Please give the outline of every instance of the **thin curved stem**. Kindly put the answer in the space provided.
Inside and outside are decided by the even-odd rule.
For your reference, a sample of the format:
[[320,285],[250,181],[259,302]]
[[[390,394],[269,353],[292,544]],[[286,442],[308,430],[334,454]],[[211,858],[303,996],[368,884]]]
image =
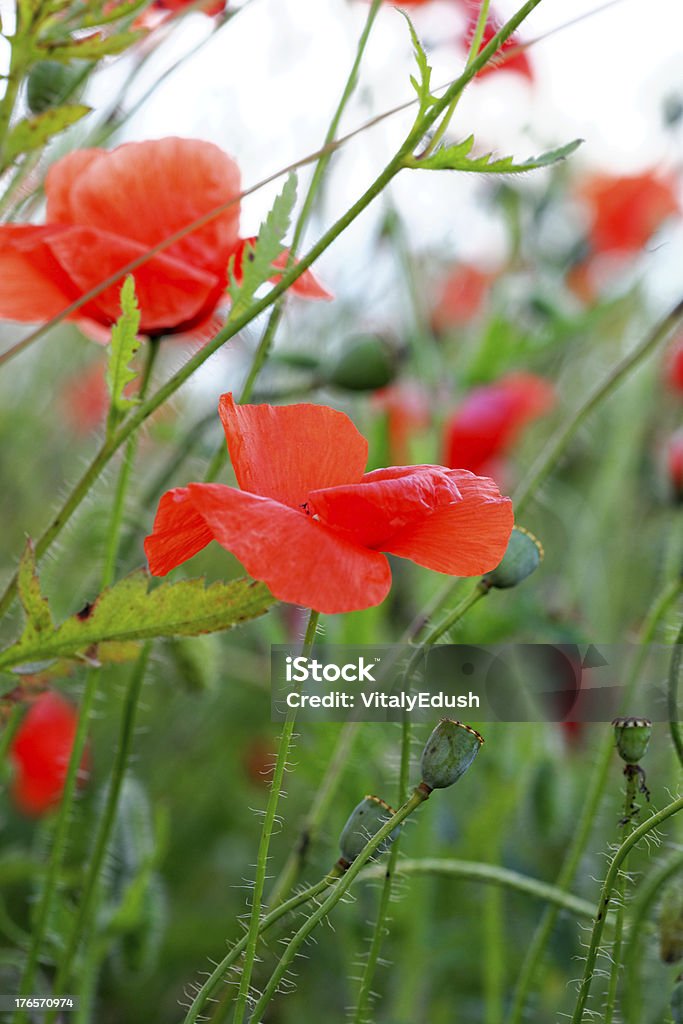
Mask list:
[[[256,873],[252,895],[251,910],[247,934],[239,988],[235,1007],[234,1024],[240,1024],[244,1019],[249,995],[259,933],[262,923],[262,903],[267,871],[271,837],[293,735],[296,713],[294,709],[290,709],[282,729],[270,791],[264,817],[257,859]],[[303,655],[307,656],[313,645],[320,616],[318,612],[311,610],[302,650]]]
[[668,695],[668,707],[670,731],[672,739],[680,765],[683,767],[683,736],[679,719],[678,700],[678,695],[681,672],[681,667],[683,663],[683,626],[682,624],[676,639],[670,664]]
[[[617,994],[621,965],[621,953],[623,940],[624,922],[624,902],[626,897],[627,881],[627,863],[625,857],[616,880],[615,887],[616,915],[614,936],[612,945],[610,974],[604,1012],[604,1024],[612,1024],[617,1002]],[[635,773],[628,772],[624,800],[622,834],[622,843],[630,834],[633,830],[633,817],[636,794],[636,777]]]
[[600,895],[597,907],[583,975],[571,1024],[582,1024],[592,982],[595,972],[595,966],[609,906],[613,896],[618,876],[629,853],[638,842],[670,817],[683,809],[683,797],[680,797],[656,813],[652,815],[628,836],[620,846],[610,864]]

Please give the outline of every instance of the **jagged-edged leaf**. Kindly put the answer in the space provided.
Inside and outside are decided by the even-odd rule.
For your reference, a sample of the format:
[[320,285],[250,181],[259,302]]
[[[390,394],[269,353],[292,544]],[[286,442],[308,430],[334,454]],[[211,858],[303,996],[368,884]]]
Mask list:
[[91,108],[83,104],[69,104],[57,107],[50,108],[40,113],[19,121],[11,130],[7,139],[4,151],[5,161],[9,162],[18,156],[40,148],[55,135],[69,127],[90,112]]
[[563,146],[534,157],[519,161],[513,156],[497,158],[490,152],[479,157],[469,156],[474,144],[474,136],[471,135],[460,143],[440,147],[424,159],[412,158],[406,164],[412,168],[438,170],[455,170],[479,173],[506,174],[521,173],[550,166],[565,159],[579,147],[583,140],[577,139]]
[[111,342],[106,377],[110,398],[110,423],[116,420],[120,414],[125,412],[138,401],[124,396],[124,389],[136,376],[136,371],[130,367],[130,362],[140,346],[138,332],[141,316],[135,291],[135,282],[133,276],[129,274],[121,289],[121,315],[112,330]]
[[70,61],[76,59],[96,61],[106,56],[110,56],[122,53],[145,35],[145,31],[127,31],[106,36],[97,32],[78,39],[72,39],[67,42],[61,41],[54,41],[42,42],[39,47],[41,57],[48,59],[63,61]]
[[25,626],[23,636],[30,642],[34,640],[39,641],[42,637],[49,636],[54,630],[54,624],[47,600],[42,593],[39,578],[36,570],[34,549],[32,542],[28,540],[20,561],[18,573],[18,592],[25,616]]
[[261,226],[254,245],[246,243],[242,257],[239,283],[236,279],[233,260],[228,269],[230,294],[232,302],[230,318],[234,319],[240,315],[251,305],[256,290],[273,276],[274,270],[273,263],[282,254],[284,237],[289,227],[297,193],[297,177],[290,173],[283,188]]
[[39,618],[35,570],[32,550],[27,548],[23,570],[28,589],[26,626],[19,640],[0,654],[0,670],[50,658],[85,658],[98,662],[99,644],[150,639],[155,637],[190,636],[220,631],[265,613],[276,601],[264,584],[244,578],[226,583],[216,582],[206,587],[204,579],[165,583],[149,591],[150,576],[143,570],[138,570],[104,591],[91,603],[56,627],[48,623],[43,610]]
[[417,63],[419,74],[419,79],[411,75],[410,80],[417,94],[419,103],[419,117],[434,103],[436,98],[431,94],[431,79],[432,69],[428,62],[426,54],[411,20],[405,12],[401,11],[407,22],[412,40],[415,58]]

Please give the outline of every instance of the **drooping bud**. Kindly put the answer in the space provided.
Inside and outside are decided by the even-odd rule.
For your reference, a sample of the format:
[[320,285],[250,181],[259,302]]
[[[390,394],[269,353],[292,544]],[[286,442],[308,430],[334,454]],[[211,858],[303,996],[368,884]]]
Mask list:
[[652,730],[652,725],[650,719],[633,717],[621,717],[613,720],[612,724],[614,728],[617,748],[620,757],[629,765],[637,765],[647,750]]
[[422,781],[430,789],[446,788],[452,785],[465,773],[472,763],[484,741],[482,736],[474,729],[456,720],[442,719],[430,735],[422,754],[421,763]]
[[395,351],[385,339],[378,335],[369,334],[358,336],[350,340],[339,357],[327,367],[324,374],[325,382],[335,387],[353,391],[374,391],[386,386],[395,378],[397,361]]
[[541,544],[530,532],[520,526],[515,526],[512,531],[505,554],[499,565],[493,570],[483,576],[482,580],[486,585],[500,589],[505,589],[516,586],[534,572],[540,565],[543,559],[544,552]]
[[[354,808],[345,825],[340,836],[340,849],[343,860],[349,864],[355,860],[367,843],[392,816],[395,812],[388,804],[378,797],[373,795],[366,795],[360,803]],[[379,856],[387,850],[400,832],[400,824],[379,846],[373,857]]]

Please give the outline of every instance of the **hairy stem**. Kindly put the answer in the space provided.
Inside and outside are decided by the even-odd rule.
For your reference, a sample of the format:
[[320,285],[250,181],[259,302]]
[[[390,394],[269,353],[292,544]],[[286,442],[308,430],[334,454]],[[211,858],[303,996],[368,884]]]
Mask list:
[[[615,930],[611,952],[611,964],[609,981],[604,1013],[604,1024],[612,1024],[616,1006],[618,985],[621,966],[621,953],[623,940],[624,920],[624,901],[626,896],[627,876],[627,862],[625,856],[616,881],[614,899],[616,903],[616,911]],[[627,771],[622,824],[622,844],[633,830],[633,817],[635,808],[636,788],[636,774]]]

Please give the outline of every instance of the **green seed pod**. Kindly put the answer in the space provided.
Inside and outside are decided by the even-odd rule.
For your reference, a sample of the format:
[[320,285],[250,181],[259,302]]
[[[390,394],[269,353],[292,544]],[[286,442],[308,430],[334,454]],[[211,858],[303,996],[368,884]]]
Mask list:
[[[395,813],[391,807],[377,796],[367,794],[351,813],[340,836],[340,849],[343,860],[349,863],[353,862],[363,849],[368,841]],[[400,832],[400,824],[379,846],[374,856],[379,856],[387,850]]]
[[467,770],[472,763],[484,741],[482,736],[474,729],[456,720],[442,719],[429,737],[422,754],[421,763],[422,780],[430,789],[447,788],[456,782]]
[[37,114],[41,113],[48,109],[60,106],[68,99],[74,90],[81,76],[81,67],[65,64],[57,61],[47,60],[38,63],[32,68],[28,76],[26,90],[27,103],[32,113]]
[[652,725],[650,719],[631,717],[621,717],[613,720],[617,749],[621,758],[629,765],[637,765],[647,750],[652,730]]
[[670,1004],[672,1017],[674,1024],[683,1024],[683,980],[679,980],[674,987]]
[[483,582],[490,587],[504,589],[516,586],[534,572],[540,565],[544,556],[542,545],[530,532],[520,526],[515,526],[512,531],[506,552],[500,564],[493,570],[483,576]]
[[368,334],[355,337],[349,341],[341,355],[324,370],[324,382],[342,389],[353,391],[369,391],[383,388],[394,379],[396,371],[396,355],[389,343],[383,337]]

